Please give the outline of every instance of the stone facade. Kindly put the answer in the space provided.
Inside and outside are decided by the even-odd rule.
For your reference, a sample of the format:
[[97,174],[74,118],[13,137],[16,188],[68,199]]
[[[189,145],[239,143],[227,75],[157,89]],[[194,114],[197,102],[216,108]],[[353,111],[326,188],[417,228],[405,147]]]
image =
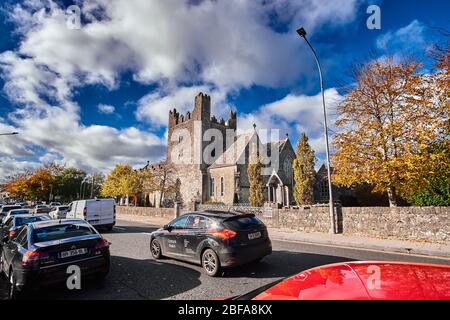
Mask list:
[[[221,119],[217,120],[211,113],[211,99],[207,94],[199,93],[195,98],[193,111],[180,115],[175,108],[169,112],[168,133],[167,162],[176,167],[176,177],[179,183],[179,194],[175,198],[185,207],[191,207],[194,203],[217,202],[228,204],[249,202],[249,183],[247,175],[249,156],[255,145],[259,153],[264,152],[277,152],[278,157],[281,161],[272,174],[265,176],[266,189],[265,194],[266,200],[283,205],[288,205],[292,197],[293,184],[292,165],[295,154],[288,138],[267,144],[263,148],[255,129],[240,135],[236,135],[237,117],[235,112],[230,112],[228,120]],[[271,189],[273,194],[278,190],[277,196],[269,197]],[[145,168],[153,167],[149,164]]]

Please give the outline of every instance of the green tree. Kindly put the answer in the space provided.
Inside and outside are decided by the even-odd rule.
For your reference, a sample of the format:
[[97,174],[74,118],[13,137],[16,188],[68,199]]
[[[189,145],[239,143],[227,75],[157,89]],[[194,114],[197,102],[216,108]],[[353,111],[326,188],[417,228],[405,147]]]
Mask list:
[[296,149],[296,158],[293,162],[294,180],[295,180],[294,195],[295,200],[298,205],[309,205],[313,203],[313,192],[315,177],[315,154],[310,145],[306,134],[302,133]]
[[80,187],[81,183],[86,176],[86,172],[83,170],[71,167],[67,168],[63,168],[55,172],[53,190],[53,194],[60,197],[62,201],[67,202],[75,200],[79,197]]
[[256,207],[262,207],[264,204],[264,186],[262,172],[262,165],[259,157],[252,157],[248,166],[247,172],[249,179],[250,186],[249,197],[250,205]]

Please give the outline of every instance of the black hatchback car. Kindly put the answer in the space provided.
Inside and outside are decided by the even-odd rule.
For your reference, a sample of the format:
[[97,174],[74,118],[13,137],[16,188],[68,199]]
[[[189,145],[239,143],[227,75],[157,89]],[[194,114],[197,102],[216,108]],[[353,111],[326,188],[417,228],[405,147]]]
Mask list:
[[69,266],[75,265],[79,267],[81,272],[81,279],[89,275],[95,275],[98,279],[102,279],[109,273],[110,261],[109,242],[105,239],[88,223],[79,219],[63,219],[61,220],[51,220],[31,223],[22,227],[13,238],[5,237],[1,239],[4,243],[0,261],[0,269],[7,277],[9,285],[9,295],[12,299],[17,293],[26,289],[59,282],[65,282],[70,275],[67,271]]
[[185,214],[175,219],[167,225],[151,234],[150,249],[153,258],[158,259],[165,256],[202,265],[208,276],[218,276],[223,267],[232,267],[259,260],[272,253],[272,247],[265,224],[253,214],[240,214],[224,212],[201,212]]

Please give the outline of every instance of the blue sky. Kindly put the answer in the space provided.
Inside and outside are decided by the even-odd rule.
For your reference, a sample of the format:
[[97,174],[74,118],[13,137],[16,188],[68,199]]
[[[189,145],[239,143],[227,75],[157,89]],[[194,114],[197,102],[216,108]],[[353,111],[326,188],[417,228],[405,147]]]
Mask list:
[[[390,55],[399,56],[409,54],[424,59],[426,71],[430,64],[423,52],[434,43],[443,40],[438,28],[450,30],[450,2],[441,0],[416,1],[412,0],[369,0],[189,1],[107,0],[73,1],[28,0],[2,2],[0,16],[0,132],[19,131],[20,135],[12,137],[0,137],[0,180],[18,171],[54,161],[86,169],[106,171],[119,162],[127,162],[137,167],[148,161],[156,161],[164,157],[167,114],[170,108],[187,111],[192,108],[194,96],[201,90],[212,96],[213,111],[218,117],[226,115],[230,109],[238,110],[238,128],[245,129],[256,123],[258,128],[279,129],[282,137],[288,132],[294,145],[301,131],[306,131],[321,162],[324,150],[317,70],[311,53],[295,31],[299,26],[304,25],[324,67],[327,103],[330,109],[330,128],[334,131],[334,106],[343,96],[342,86],[350,81],[348,74],[353,64]],[[375,3],[381,7],[381,30],[370,30],[366,27],[367,7]],[[68,29],[66,9],[74,3],[81,8],[81,29]]]

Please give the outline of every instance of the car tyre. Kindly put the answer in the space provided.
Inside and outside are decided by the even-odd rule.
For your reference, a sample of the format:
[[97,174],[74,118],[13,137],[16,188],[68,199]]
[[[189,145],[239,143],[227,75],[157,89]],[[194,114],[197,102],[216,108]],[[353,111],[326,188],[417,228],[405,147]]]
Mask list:
[[219,275],[221,270],[221,266],[219,258],[213,249],[207,249],[203,252],[202,257],[202,266],[203,268],[206,272],[208,276],[215,277]]
[[162,253],[161,246],[158,240],[156,239],[152,239],[150,246],[150,249],[152,257],[157,260],[162,258]]

